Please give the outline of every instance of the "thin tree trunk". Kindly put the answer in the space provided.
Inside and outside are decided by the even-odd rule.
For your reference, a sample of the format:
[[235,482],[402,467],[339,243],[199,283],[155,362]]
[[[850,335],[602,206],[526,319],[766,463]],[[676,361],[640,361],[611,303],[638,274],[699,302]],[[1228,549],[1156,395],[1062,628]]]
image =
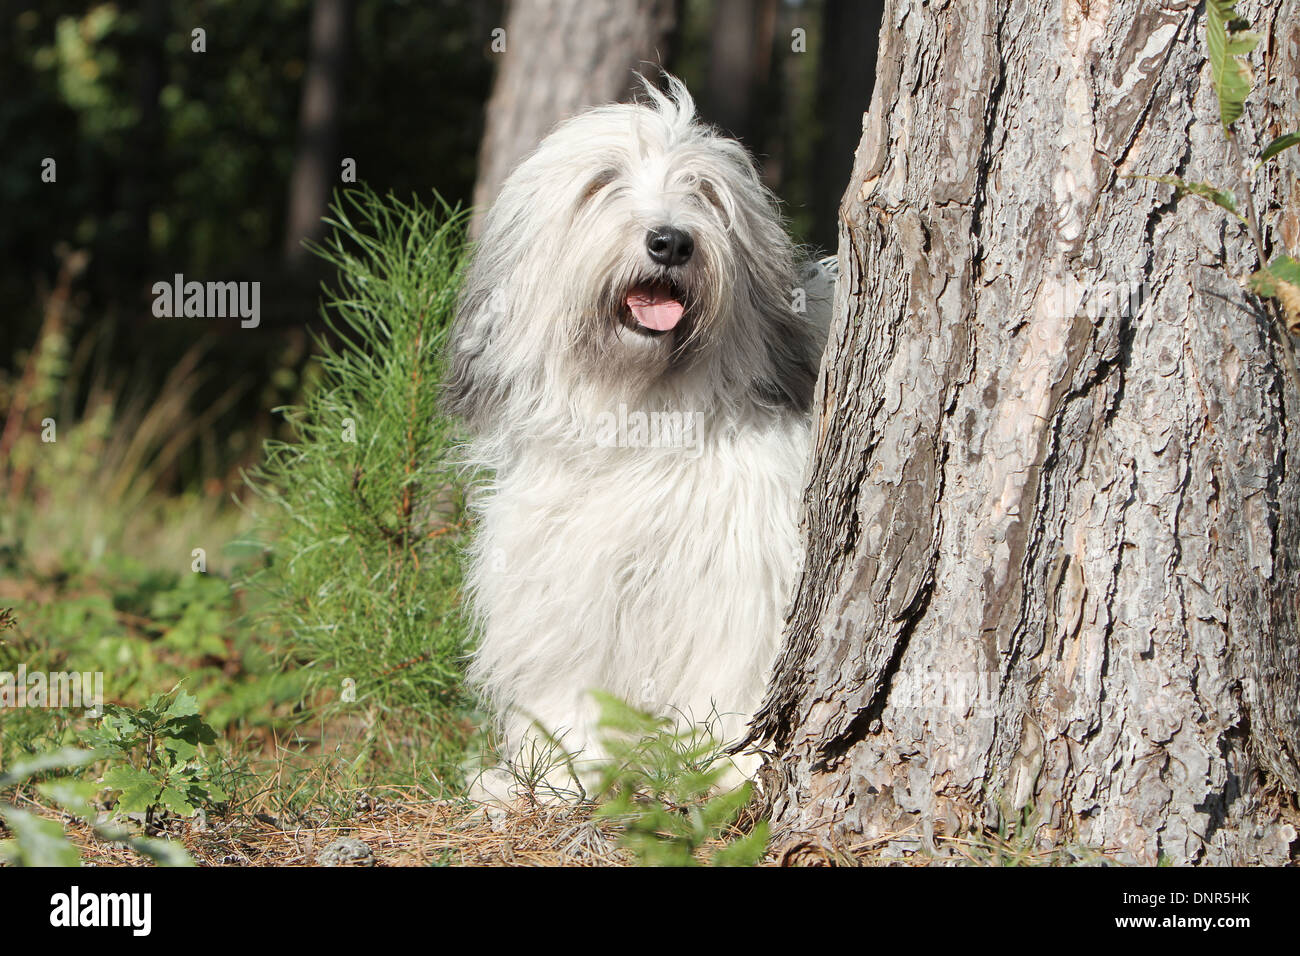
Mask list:
[[513,0],[505,26],[505,47],[489,103],[474,194],[475,218],[470,230],[476,235],[481,211],[489,207],[506,176],[555,124],[589,106],[620,100],[634,88],[636,72],[666,62],[668,41],[677,21],[674,0]]
[[852,168],[854,151],[861,137],[864,106],[870,102],[884,0],[825,0],[822,15],[821,44],[817,66],[817,101],[816,118],[820,126],[813,166],[812,212],[813,216],[812,243],[819,248],[833,249],[837,234],[837,212]]
[[[807,508],[807,556],[776,677],[754,729],[773,749],[763,778],[779,840],[792,859],[816,860],[852,845],[917,851],[1027,818],[1035,847],[1064,846],[1134,862],[1276,863],[1289,859],[1296,836],[1292,794],[1300,787],[1300,652],[1296,604],[1300,485],[1297,403],[1272,322],[1240,280],[1259,265],[1244,228],[1221,211],[1128,173],[1236,182],[1208,77],[1201,4],[1123,0],[1003,0],[977,4],[889,0],[873,99],[841,214],[838,316],[824,362]],[[1297,127],[1300,30],[1295,0],[1254,0],[1239,7],[1269,40],[1255,55],[1257,87],[1239,131],[1248,144]],[[1253,196],[1271,230],[1296,246],[1296,153],[1257,179]]]
[[771,77],[773,35],[776,19],[776,3],[772,0],[714,0],[710,36],[707,103],[711,120],[735,138],[741,140],[752,151],[763,152],[766,142],[764,117],[765,89]]
[[169,12],[165,0],[147,0],[139,6],[140,25],[134,59],[137,65],[136,91],[137,121],[134,133],[128,143],[130,175],[122,184],[127,230],[123,260],[116,268],[142,271],[153,257],[140,252],[151,248],[150,217],[161,184],[167,180],[163,167],[164,140],[159,99],[166,75],[165,44],[168,28]]
[[319,238],[323,233],[322,218],[326,212],[332,185],[339,181],[341,156],[336,155],[343,83],[352,15],[351,0],[315,0],[312,13],[310,41],[310,58],[305,78],[300,112],[298,146],[291,178],[284,253],[289,265],[301,265],[309,255],[303,245],[304,240]]

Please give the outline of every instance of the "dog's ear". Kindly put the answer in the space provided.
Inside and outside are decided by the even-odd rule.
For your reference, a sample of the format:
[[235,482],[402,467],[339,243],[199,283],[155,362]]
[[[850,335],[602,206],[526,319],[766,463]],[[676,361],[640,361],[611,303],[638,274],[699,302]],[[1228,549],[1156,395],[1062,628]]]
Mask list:
[[477,430],[485,426],[504,398],[504,385],[499,371],[494,369],[491,359],[493,343],[499,331],[503,309],[499,301],[500,294],[478,278],[471,270],[461,295],[456,318],[451,334],[448,368],[444,384],[443,405],[446,412],[461,419],[472,429]]
[[765,316],[768,327],[764,337],[768,359],[766,373],[755,382],[755,390],[760,401],[764,404],[791,408],[804,414],[811,410],[824,338],[813,325],[799,317],[776,311]]
[[[770,291],[759,305],[763,326],[761,337],[765,348],[766,366],[756,379],[754,386],[756,397],[764,404],[791,408],[802,413],[810,412],[827,335],[828,320],[835,279],[833,270],[829,270],[824,263],[804,262],[798,270],[798,282],[768,281],[759,287]],[[785,301],[771,292],[787,284],[799,295]]]

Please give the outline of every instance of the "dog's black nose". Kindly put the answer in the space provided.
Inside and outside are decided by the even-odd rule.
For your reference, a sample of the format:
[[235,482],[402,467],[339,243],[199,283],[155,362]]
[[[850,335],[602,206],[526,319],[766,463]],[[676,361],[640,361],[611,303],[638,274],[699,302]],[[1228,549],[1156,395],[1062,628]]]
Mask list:
[[646,240],[647,249],[652,259],[665,266],[675,266],[685,264],[694,252],[694,240],[688,232],[672,227],[664,226],[649,230]]

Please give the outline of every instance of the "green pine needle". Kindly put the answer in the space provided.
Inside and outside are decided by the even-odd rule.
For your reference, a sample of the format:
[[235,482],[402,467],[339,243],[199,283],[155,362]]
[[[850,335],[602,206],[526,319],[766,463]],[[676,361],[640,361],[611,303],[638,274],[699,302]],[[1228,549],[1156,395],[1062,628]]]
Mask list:
[[448,765],[458,759],[456,736],[463,736],[467,706],[461,676],[469,635],[457,607],[461,582],[458,554],[464,520],[462,482],[452,459],[458,433],[439,408],[444,343],[453,318],[464,256],[466,215],[438,200],[431,205],[380,198],[365,188],[341,193],[326,221],[334,231],[315,252],[338,269],[337,287],[325,290],[324,319],[330,334],[318,338],[318,374],[299,407],[282,409],[294,432],[290,441],[267,443],[264,464],[250,477],[268,512],[262,534],[268,565],[249,581],[270,596],[267,629],[282,636],[288,658],[311,673],[311,688],[338,706],[368,713],[403,708],[433,719],[436,732],[446,736]]

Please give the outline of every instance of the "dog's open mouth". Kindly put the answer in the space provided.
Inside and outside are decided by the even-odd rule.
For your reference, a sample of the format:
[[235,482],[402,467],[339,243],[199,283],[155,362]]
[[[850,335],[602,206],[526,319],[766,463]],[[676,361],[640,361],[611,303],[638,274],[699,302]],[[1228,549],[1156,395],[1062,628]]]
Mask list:
[[627,308],[620,318],[624,326],[641,334],[656,337],[670,332],[680,324],[686,311],[681,292],[671,283],[664,281],[653,281],[636,284],[628,291],[625,302]]

